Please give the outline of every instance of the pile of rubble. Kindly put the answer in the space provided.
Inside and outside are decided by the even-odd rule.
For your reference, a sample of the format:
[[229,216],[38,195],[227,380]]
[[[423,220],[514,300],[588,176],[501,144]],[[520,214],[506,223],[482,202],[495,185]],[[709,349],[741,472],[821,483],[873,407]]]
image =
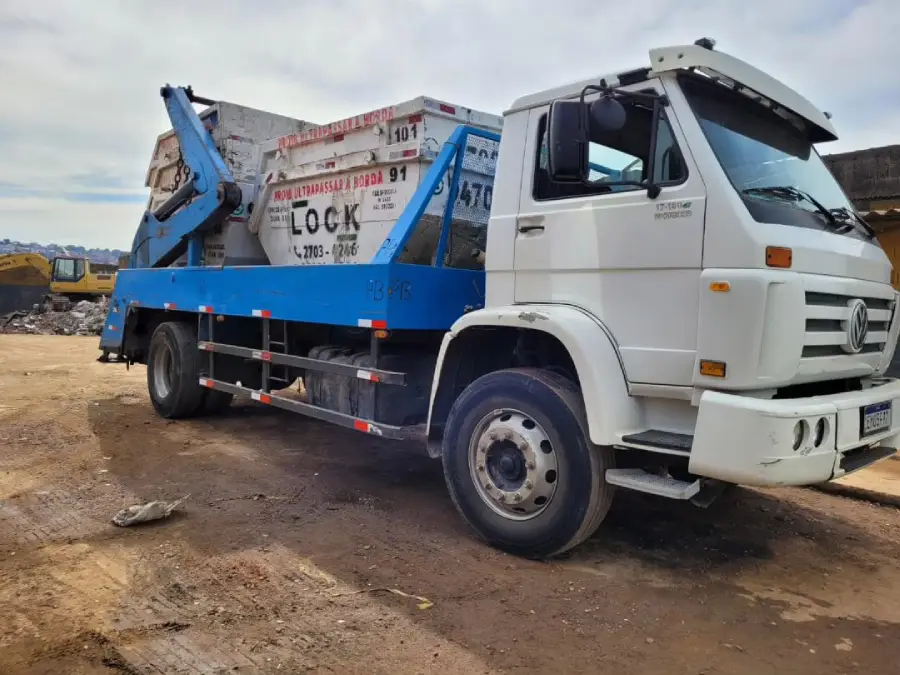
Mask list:
[[51,335],[99,335],[102,331],[108,308],[108,302],[105,297],[96,302],[85,300],[78,302],[66,311],[47,311],[38,306],[31,312],[18,311],[0,317],[0,333]]

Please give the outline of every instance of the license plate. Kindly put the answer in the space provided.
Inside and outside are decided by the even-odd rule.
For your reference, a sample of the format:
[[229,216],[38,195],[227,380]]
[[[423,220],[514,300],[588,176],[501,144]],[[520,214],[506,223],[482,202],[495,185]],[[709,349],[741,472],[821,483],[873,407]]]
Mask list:
[[883,402],[862,407],[861,436],[868,436],[889,429],[891,425],[892,415],[892,407],[891,402]]

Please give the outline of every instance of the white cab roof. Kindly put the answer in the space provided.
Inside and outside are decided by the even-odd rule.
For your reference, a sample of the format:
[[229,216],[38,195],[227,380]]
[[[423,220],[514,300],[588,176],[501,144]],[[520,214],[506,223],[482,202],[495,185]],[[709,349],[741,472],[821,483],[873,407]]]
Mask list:
[[[661,74],[691,68],[696,69],[708,75],[722,77],[737,83],[779,104],[818,128],[826,138],[836,139],[837,135],[831,122],[826,115],[801,95],[766,73],[728,54],[696,45],[683,45],[652,49],[649,53],[651,74]],[[619,75],[629,71],[586,79],[525,96],[516,100],[505,114],[548,104],[554,100],[579,96],[586,85],[597,84],[604,78],[609,86],[619,86]]]

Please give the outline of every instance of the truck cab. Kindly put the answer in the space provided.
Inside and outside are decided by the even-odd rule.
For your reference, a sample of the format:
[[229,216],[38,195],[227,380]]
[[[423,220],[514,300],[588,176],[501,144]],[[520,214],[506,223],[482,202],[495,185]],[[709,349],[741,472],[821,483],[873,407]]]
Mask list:
[[[652,50],[650,67],[594,79],[518,99],[505,116],[488,238],[486,309],[463,317],[451,334],[482,322],[553,330],[571,355],[585,401],[590,435],[594,443],[685,459],[687,475],[745,484],[770,485],[822,482],[892,452],[898,428],[891,415],[898,385],[883,378],[897,342],[896,294],[890,283],[890,261],[818,155],[814,144],[837,138],[828,115],[773,78],[699,40],[699,44]],[[645,460],[639,467],[613,470],[606,479],[624,486],[686,495],[702,488],[702,482],[673,483],[667,467]],[[598,175],[595,165],[613,168],[607,175]]]

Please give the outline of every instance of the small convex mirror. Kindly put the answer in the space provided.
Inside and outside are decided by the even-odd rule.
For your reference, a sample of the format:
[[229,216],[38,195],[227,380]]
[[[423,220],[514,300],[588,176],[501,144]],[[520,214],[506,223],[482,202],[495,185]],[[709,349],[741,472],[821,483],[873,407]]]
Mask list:
[[627,119],[626,111],[623,105],[616,99],[609,96],[602,96],[590,104],[589,109],[590,128],[592,135],[619,131],[625,126]]

